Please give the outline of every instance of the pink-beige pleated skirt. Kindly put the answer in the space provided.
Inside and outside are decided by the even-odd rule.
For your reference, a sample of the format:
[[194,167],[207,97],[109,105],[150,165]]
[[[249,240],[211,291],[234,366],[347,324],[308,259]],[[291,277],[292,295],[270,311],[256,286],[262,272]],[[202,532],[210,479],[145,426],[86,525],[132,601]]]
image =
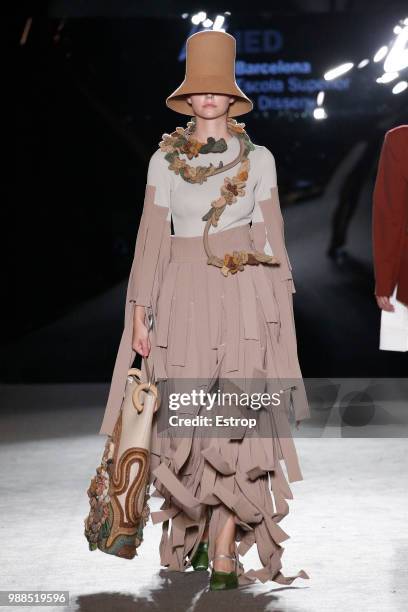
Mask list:
[[[154,495],[164,498],[161,510],[150,513],[153,523],[163,522],[160,549],[161,564],[172,570],[183,571],[187,569],[200,541],[207,521],[209,527],[209,560],[215,556],[215,540],[232,512],[236,527],[235,553],[239,556],[238,577],[240,585],[271,580],[281,584],[289,584],[298,577],[310,578],[303,569],[293,576],[285,576],[281,571],[282,542],[289,538],[279,524],[289,511],[287,500],[293,497],[288,482],[303,479],[290,427],[288,405],[292,391],[289,387],[282,406],[269,412],[273,435],[258,437],[244,435],[235,439],[224,437],[196,436],[194,427],[190,434],[182,437],[160,434],[154,418],[151,443],[150,483],[154,486]],[[282,279],[276,266],[261,264],[257,266],[246,265],[244,269],[225,277],[217,267],[208,264],[202,237],[172,237],[170,261],[159,293],[151,339],[151,355],[155,376],[161,379],[213,380],[217,377],[252,381],[264,377],[284,382],[299,372],[294,326],[292,301],[293,283]],[[209,235],[212,252],[220,257],[233,250],[253,250],[250,226],[244,225]],[[242,558],[253,545],[257,547],[260,566],[244,570]]]

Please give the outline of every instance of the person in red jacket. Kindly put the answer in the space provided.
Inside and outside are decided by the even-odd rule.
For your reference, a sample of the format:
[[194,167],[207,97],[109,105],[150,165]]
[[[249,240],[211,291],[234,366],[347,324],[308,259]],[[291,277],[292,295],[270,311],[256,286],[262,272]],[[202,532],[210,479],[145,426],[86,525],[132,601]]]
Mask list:
[[373,196],[373,210],[372,229],[375,282],[375,294],[378,306],[381,310],[380,350],[408,351],[408,125],[401,125],[387,131],[382,146]]

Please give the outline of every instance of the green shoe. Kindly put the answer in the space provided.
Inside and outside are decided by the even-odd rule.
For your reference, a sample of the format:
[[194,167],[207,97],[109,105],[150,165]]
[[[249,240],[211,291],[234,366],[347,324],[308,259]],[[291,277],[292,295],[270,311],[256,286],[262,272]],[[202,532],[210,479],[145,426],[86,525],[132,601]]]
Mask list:
[[200,542],[196,551],[191,560],[191,564],[196,571],[200,571],[207,570],[209,565],[208,554],[208,542]]
[[[237,573],[234,571],[230,572],[220,571],[216,571],[213,567],[210,579],[210,590],[214,591],[221,590],[233,589],[239,587]],[[220,554],[222,555],[216,555],[213,559],[220,558],[227,558],[232,559],[237,565],[237,560],[235,556],[226,555]]]

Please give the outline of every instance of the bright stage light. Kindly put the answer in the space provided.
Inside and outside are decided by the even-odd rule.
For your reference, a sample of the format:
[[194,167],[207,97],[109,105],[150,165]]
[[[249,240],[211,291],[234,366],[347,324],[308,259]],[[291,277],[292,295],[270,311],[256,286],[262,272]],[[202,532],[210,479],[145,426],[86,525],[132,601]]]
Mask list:
[[324,75],[325,80],[330,80],[334,79],[343,74],[349,71],[354,65],[352,62],[348,62],[328,71]]
[[317,105],[320,106],[323,104],[325,93],[324,91],[320,91],[317,96]]
[[323,107],[318,107],[320,108],[315,108],[313,112],[313,115],[315,119],[319,120],[327,118],[327,115]]
[[384,63],[384,72],[398,72],[408,67],[408,50],[407,46],[408,40],[408,24],[400,32],[392,46]]
[[362,62],[361,60],[357,66],[357,68],[361,69],[362,68],[369,64],[369,59],[363,59]]
[[206,19],[206,13],[202,11],[200,11],[200,12],[192,16],[191,20],[194,25],[198,25]]
[[221,30],[225,20],[225,17],[221,15],[217,15],[214,21],[214,24],[213,29],[216,30]]
[[211,19],[207,18],[203,23],[203,27],[208,28],[213,24],[213,21]]
[[406,90],[408,86],[408,82],[406,81],[401,81],[395,85],[392,90],[393,95],[394,94],[398,94]]
[[378,83],[387,83],[392,81],[399,77],[399,73],[397,72],[393,73],[389,72],[388,73],[384,73],[382,76],[377,78],[376,81]]
[[388,46],[384,45],[378,50],[374,56],[373,60],[374,62],[378,62],[382,60],[387,54],[388,50]]

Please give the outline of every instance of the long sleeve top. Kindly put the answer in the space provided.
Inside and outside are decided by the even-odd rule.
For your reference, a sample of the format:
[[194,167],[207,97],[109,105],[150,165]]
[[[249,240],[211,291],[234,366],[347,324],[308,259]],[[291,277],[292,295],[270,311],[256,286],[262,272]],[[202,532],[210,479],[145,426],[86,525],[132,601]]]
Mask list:
[[[160,257],[166,257],[169,246],[168,241],[172,219],[175,236],[191,237],[203,235],[205,222],[201,219],[207,212],[213,200],[219,197],[225,176],[231,177],[235,174],[237,166],[228,171],[211,176],[206,181],[199,185],[185,181],[182,177],[168,168],[169,164],[162,149],[157,149],[149,160],[145,203],[137,239],[134,264],[136,268],[130,290],[130,299],[140,305],[152,305],[152,293],[155,272],[150,264],[154,262],[160,264]],[[255,150],[249,153],[250,169],[244,195],[238,197],[237,201],[226,207],[221,216],[216,227],[210,225],[209,234],[241,225],[252,223],[252,233],[255,249],[283,258],[282,267],[283,278],[292,280],[292,291],[295,292],[290,263],[285,246],[283,220],[280,209],[275,159],[268,147],[255,145]],[[233,135],[227,142],[228,146],[226,152],[200,154],[187,162],[192,166],[207,165],[211,163],[217,167],[221,160],[225,165],[235,159],[239,152],[239,139]],[[142,248],[146,241],[142,239],[150,222],[155,222],[156,226],[154,230],[157,237],[147,241],[147,249]],[[162,240],[157,239],[160,231]]]

